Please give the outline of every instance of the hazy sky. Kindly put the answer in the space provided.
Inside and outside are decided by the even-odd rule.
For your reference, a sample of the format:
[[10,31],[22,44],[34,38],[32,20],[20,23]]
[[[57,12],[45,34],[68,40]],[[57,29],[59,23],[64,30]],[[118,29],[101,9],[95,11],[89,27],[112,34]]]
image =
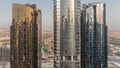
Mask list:
[[[0,28],[9,28],[11,24],[12,20],[11,21],[12,15],[12,3],[21,3],[25,4],[26,3],[35,4],[38,6],[36,7],[42,10],[42,23],[43,27],[42,25],[44,31],[50,31],[48,30],[52,31],[53,29],[53,0],[1,0],[0,5]],[[107,24],[109,28],[109,30],[120,30],[120,22],[119,24],[120,20],[120,0],[82,0],[82,3],[86,3],[99,2],[105,2],[107,5]]]

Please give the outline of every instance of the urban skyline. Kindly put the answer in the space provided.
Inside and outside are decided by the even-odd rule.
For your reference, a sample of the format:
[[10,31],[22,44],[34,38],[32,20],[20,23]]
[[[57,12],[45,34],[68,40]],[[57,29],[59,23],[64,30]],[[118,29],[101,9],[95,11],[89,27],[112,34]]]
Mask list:
[[81,10],[81,1],[79,0],[54,0],[54,68],[108,68],[108,51],[107,46],[108,48],[107,41],[107,36],[108,28],[106,24],[106,4],[98,3],[90,3],[87,5],[83,4],[82,7],[83,7]]
[[[43,28],[43,31],[52,31],[53,29],[53,22],[52,24],[53,20],[53,12],[52,14],[53,10],[53,0],[34,0],[36,1],[32,0],[8,0],[6,1],[2,1],[0,4],[0,9],[2,9],[0,14],[0,18],[3,20],[0,20],[0,28],[7,28],[5,29],[9,30],[10,22],[12,22],[11,17],[12,10],[11,6],[13,6],[10,4],[15,3],[21,3],[25,4],[26,3],[36,4],[39,6],[37,7],[41,9],[43,14],[42,17],[43,18],[42,22],[42,26],[45,26],[41,28]],[[119,30],[119,25],[120,27],[119,21],[120,21],[118,12],[120,12],[119,2],[120,2],[119,0],[114,1],[112,0],[81,0],[82,3],[90,3],[99,2],[103,2],[107,4],[107,9],[106,13],[107,11],[106,16],[107,14],[106,19],[108,27],[109,25],[109,30]],[[49,18],[46,18],[47,17]],[[4,20],[5,19],[7,20]]]
[[[112,40],[116,38],[114,38],[108,37],[108,32],[110,32],[110,30],[119,30],[118,24],[115,28],[110,28],[117,24],[115,24],[109,27],[108,21],[113,20],[110,22],[114,21],[118,21],[118,18],[111,17],[113,18],[112,20],[109,16],[110,9],[107,7],[111,7],[108,5],[110,4],[104,3],[108,1],[101,2],[97,1],[99,2],[86,1],[82,2],[81,0],[53,0],[52,2],[52,6],[51,8],[47,6],[47,5],[51,5],[48,3],[46,6],[46,8],[42,6],[42,8],[40,8],[40,3],[37,8],[36,6],[38,3],[38,1],[33,2],[33,1],[29,0],[29,4],[27,0],[23,0],[23,2],[19,1],[13,1],[12,6],[12,14],[11,18],[12,22],[9,22],[11,26],[10,27],[8,23],[5,23],[1,25],[0,26],[4,26],[4,27],[0,27],[0,31],[1,30],[7,29],[9,31],[5,31],[5,35],[0,35],[0,37],[4,37],[0,40],[0,46],[4,46],[0,48],[0,51],[2,58],[0,58],[3,62],[3,68],[4,68],[6,64],[5,60],[9,61],[9,57],[5,57],[10,51],[10,64],[11,68],[19,68],[17,67],[24,68],[39,68],[43,68],[47,66],[48,64],[48,67],[57,68],[102,68],[115,67],[120,66],[119,62],[115,59],[119,59],[120,57],[115,56],[112,54],[116,54],[119,55],[119,53],[113,52],[111,52],[111,48],[114,41],[108,43],[108,38],[110,42]],[[52,37],[51,40],[47,40],[51,43],[45,42],[45,39],[48,39],[48,37]],[[51,35],[50,35],[45,32],[51,32]],[[119,47],[115,49],[119,52]],[[48,7],[50,11],[45,11],[44,9],[48,10]],[[44,38],[42,34],[46,33]],[[7,34],[10,35],[9,37],[5,36]],[[5,47],[5,45],[9,46],[10,44],[10,47]],[[6,54],[7,48],[9,52],[7,53]],[[10,21],[6,19],[5,21]],[[120,43],[116,44],[114,45],[120,45],[118,44]],[[108,64],[108,61],[112,61],[110,62]],[[118,42],[119,42],[119,40],[115,41]],[[43,4],[45,3],[43,0]],[[45,46],[47,46],[46,50]],[[115,62],[111,62],[115,60]]]

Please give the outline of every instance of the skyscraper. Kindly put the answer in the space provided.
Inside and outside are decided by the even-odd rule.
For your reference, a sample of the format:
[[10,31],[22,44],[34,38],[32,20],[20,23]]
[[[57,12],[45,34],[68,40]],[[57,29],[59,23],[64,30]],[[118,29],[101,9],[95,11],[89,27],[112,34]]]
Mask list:
[[80,44],[81,43],[80,36],[81,36],[80,33],[81,32],[80,25],[81,27],[80,21],[81,17],[80,14],[81,16],[80,10],[81,12],[80,8],[81,10],[80,6],[81,8],[80,4],[80,0],[54,0],[54,68],[78,68],[82,67],[79,65],[81,64],[80,61],[81,61],[80,58],[80,52],[81,54],[80,49],[81,49]]
[[100,3],[90,3],[92,4],[85,5],[85,4],[83,5],[82,14],[82,20],[81,18],[82,24],[81,23],[82,27],[82,38],[81,43],[82,41],[81,50],[82,48],[81,53],[82,53],[81,56],[81,62],[82,60],[81,64],[82,68],[107,68],[107,50],[108,52],[107,47],[107,32],[106,17],[106,4]]
[[36,9],[36,5],[35,4],[31,5],[29,4],[23,5],[25,4],[19,4],[13,3],[12,6],[12,24],[10,28],[10,39],[11,51],[10,56],[11,54],[10,60],[10,64],[11,68],[40,68],[40,51],[41,35],[41,11]]

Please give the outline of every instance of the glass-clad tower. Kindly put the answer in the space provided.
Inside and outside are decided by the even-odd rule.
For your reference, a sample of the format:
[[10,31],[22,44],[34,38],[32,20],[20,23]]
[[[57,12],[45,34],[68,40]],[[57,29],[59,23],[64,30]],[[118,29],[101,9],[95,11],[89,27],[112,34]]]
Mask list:
[[80,18],[81,20],[80,15],[81,15],[80,12],[81,11],[80,8],[81,7],[80,4],[80,0],[54,0],[54,68],[78,68],[82,67],[80,65],[80,52],[81,54],[80,49],[81,49],[80,44],[80,31],[81,33],[80,24],[81,26],[80,22]]
[[12,6],[12,23],[10,27],[10,43],[11,47],[10,45],[11,50],[10,55],[11,55],[10,58],[10,68],[41,68],[41,64],[39,63],[41,63],[40,58],[41,60],[41,46],[40,48],[41,40],[41,10],[37,9],[36,10],[36,6],[34,3],[33,5],[27,4],[21,4],[13,3]]
[[81,47],[82,49],[82,54],[81,58],[82,62],[81,64],[82,68],[107,68],[107,50],[108,52],[107,47],[107,32],[106,17],[106,4],[100,3],[91,3],[93,4],[83,5],[82,16],[82,33],[83,37],[81,41],[82,43]]

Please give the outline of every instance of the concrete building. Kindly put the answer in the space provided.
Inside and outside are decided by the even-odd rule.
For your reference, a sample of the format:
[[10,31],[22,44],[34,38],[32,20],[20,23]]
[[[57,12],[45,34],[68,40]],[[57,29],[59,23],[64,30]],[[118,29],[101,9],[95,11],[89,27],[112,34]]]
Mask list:
[[10,45],[11,51],[10,56],[11,54],[10,61],[10,67],[13,68],[41,68],[40,61],[40,51],[41,45],[40,47],[41,41],[41,11],[36,9],[36,5],[34,3],[33,5],[27,4],[23,5],[25,4],[19,4],[13,3],[12,6],[12,24],[10,28]]
[[108,68],[107,65],[108,67],[107,62],[109,61],[107,61],[108,59],[107,54],[108,56],[107,40],[107,32],[106,17],[106,4],[100,3],[93,3],[86,5],[85,4],[81,7],[83,7],[82,10],[82,20],[81,18],[82,24],[81,23],[82,27],[82,29],[81,27],[82,32],[81,49],[81,64],[82,68]]
[[81,22],[80,18],[81,20],[80,14],[81,16],[81,11],[80,0],[54,0],[54,68],[81,68],[80,63],[81,65],[80,60],[81,62],[80,57],[81,49],[80,45],[81,41],[80,38],[81,34],[80,36],[81,31],[80,26],[81,24],[80,20]]

